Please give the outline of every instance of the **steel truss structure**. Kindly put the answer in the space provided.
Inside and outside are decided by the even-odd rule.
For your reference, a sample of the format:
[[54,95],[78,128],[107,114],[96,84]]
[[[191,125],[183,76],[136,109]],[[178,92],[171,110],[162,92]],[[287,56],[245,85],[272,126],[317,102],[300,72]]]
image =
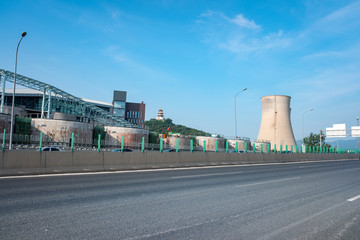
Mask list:
[[[51,99],[56,100],[58,106],[68,110],[68,111],[75,115],[91,119],[96,122],[102,125],[110,126],[125,127],[137,128],[139,127],[115,116],[111,113],[105,110],[98,107],[92,103],[87,102],[64,91],[51,85],[28,77],[18,74],[16,76],[16,84],[32,89],[37,90],[43,92],[42,117],[43,119],[44,115],[45,101],[46,94],[48,97],[47,105],[48,109],[48,118],[50,114],[51,104]],[[14,81],[14,73],[6,70],[0,69],[0,79],[2,83],[2,88],[1,111],[3,108],[5,96],[5,85],[6,81],[13,83]]]

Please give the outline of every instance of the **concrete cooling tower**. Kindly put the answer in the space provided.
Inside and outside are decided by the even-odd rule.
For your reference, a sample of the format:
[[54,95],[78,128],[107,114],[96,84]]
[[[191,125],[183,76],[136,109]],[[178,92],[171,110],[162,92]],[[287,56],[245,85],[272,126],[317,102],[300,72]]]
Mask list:
[[269,140],[271,143],[271,148],[274,149],[274,144],[276,144],[276,148],[279,152],[281,144],[283,147],[283,152],[285,149],[287,144],[290,151],[290,146],[293,145],[295,150],[295,140],[290,119],[290,114],[291,110],[290,105],[290,101],[291,97],[282,95],[272,95],[270,96],[265,96],[261,98],[262,106],[262,116],[260,128],[258,136],[258,140]]

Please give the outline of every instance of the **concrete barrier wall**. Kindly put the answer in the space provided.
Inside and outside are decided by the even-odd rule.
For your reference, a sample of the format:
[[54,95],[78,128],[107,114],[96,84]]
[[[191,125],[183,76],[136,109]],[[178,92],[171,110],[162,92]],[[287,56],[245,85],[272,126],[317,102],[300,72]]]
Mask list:
[[360,154],[324,154],[308,153],[304,154],[298,153],[289,154],[241,153],[188,152],[171,152],[167,153],[153,152],[56,152],[42,152],[20,151],[2,151],[0,154],[0,176],[39,174],[54,173],[77,172],[107,171],[164,168],[207,166],[238,164],[275,163],[301,161],[315,161],[330,160],[353,159],[359,160]]

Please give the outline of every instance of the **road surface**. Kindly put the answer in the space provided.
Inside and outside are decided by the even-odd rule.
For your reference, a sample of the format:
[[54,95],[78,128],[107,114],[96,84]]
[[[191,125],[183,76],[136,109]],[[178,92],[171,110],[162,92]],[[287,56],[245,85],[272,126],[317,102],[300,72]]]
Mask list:
[[25,177],[12,177],[0,178],[0,239],[360,239],[360,160],[355,160],[342,161],[312,162],[308,163],[218,167],[148,171],[143,171]]

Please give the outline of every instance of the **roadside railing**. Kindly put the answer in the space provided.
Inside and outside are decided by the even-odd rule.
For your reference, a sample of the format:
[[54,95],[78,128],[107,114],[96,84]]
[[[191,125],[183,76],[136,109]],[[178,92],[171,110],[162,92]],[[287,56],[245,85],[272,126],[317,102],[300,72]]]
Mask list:
[[[180,145],[178,139],[174,145],[165,144],[161,139],[159,143],[149,143],[145,142],[145,137],[141,138],[141,142],[128,142],[124,140],[124,136],[120,141],[117,139],[102,139],[100,135],[93,139],[77,137],[73,133],[70,139],[64,138],[56,141],[48,135],[43,135],[41,131],[39,134],[26,135],[16,134],[13,135],[13,150],[31,150],[35,151],[43,148],[44,147],[56,147],[62,150],[69,151],[126,151],[137,151],[142,152],[149,151],[172,152],[213,152],[238,153],[271,154],[278,153],[282,154],[301,153],[360,153],[360,149],[347,149],[327,147],[308,147],[282,145],[278,146],[275,143],[272,149],[269,143],[265,142],[255,146],[255,143],[248,146],[246,142],[241,150],[236,144],[233,148],[226,140],[224,144],[219,145],[217,141],[209,143],[205,140],[202,142],[195,142],[192,138],[187,145]],[[9,135],[5,131],[0,136],[3,151],[7,150],[9,145]]]

